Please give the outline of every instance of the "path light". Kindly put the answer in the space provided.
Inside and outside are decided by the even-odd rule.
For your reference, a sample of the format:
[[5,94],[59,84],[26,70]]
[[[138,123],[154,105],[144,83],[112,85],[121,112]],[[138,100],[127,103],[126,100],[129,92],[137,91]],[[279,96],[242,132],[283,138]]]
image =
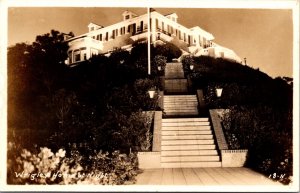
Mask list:
[[190,70],[193,70],[194,69],[194,65],[192,64],[190,64]]
[[151,88],[148,90],[149,96],[152,100],[153,99],[156,91],[155,88],[151,87],[153,88]]
[[161,66],[159,64],[158,67],[157,67],[160,72],[161,70]]
[[216,88],[216,93],[217,97],[221,97],[223,89],[224,88]]

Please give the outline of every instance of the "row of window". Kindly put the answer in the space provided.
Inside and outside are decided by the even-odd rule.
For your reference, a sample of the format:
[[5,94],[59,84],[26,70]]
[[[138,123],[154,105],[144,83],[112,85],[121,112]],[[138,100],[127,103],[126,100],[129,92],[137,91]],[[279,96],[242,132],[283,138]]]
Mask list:
[[[147,25],[146,23],[145,25],[143,20],[138,23],[135,23],[115,29],[111,31],[104,32],[97,35],[92,36],[93,39],[100,41],[107,41],[111,39],[114,39],[119,36],[126,34],[131,33],[131,35],[135,35],[137,33],[143,32],[143,30],[147,29]],[[181,40],[182,40],[187,43],[190,44],[196,43],[196,39],[184,32],[170,25],[165,23],[164,21],[159,21],[156,17],[155,21],[155,25],[158,32],[159,31],[169,36],[173,34]],[[211,44],[210,41],[207,41],[206,38],[202,37],[199,34],[198,41],[199,45],[205,45],[205,47],[209,47],[207,45]],[[150,20],[150,27],[152,22],[152,21],[152,17]]]
[[89,55],[88,57],[88,52],[90,51],[90,54],[91,56],[96,55],[98,54],[98,50],[96,49],[91,48],[91,49],[89,50],[88,51],[86,47],[84,47],[77,49],[73,50],[69,50],[68,52],[69,64],[76,62],[84,61],[88,59]]
[[[178,39],[182,40],[187,43],[192,44],[192,43],[196,43],[196,38],[193,38],[193,36],[189,35],[174,27],[165,23],[166,22],[160,21],[156,18],[155,21],[156,30],[161,32],[165,34],[171,36],[173,33],[177,38],[178,36]],[[211,46],[211,41],[209,41],[204,37],[200,37],[202,36],[198,35],[198,42],[200,46],[204,45],[207,47]],[[151,25],[151,21],[150,19],[150,23]]]
[[140,21],[137,25],[137,23],[129,24],[131,25],[121,27],[113,30],[109,32],[104,32],[97,35],[92,36],[93,39],[100,41],[107,41],[110,39],[114,39],[118,36],[124,35],[126,33],[132,33],[132,35],[136,34],[138,32],[143,32],[144,29],[147,29],[147,24],[144,24],[144,21]]

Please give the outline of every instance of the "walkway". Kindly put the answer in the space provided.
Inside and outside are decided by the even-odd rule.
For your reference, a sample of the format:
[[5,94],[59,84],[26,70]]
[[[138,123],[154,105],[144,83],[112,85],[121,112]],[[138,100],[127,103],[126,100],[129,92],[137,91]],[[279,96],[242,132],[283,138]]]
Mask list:
[[150,169],[145,170],[137,176],[137,180],[136,185],[200,185],[204,186],[209,185],[271,185],[284,186],[280,183],[272,180],[248,168],[226,168],[217,167],[213,168],[172,168]]

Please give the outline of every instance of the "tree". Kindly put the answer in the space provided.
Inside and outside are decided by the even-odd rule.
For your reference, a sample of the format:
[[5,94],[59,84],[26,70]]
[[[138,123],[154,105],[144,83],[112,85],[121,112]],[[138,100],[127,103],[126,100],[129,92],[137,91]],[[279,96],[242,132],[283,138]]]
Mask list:
[[8,90],[9,106],[8,118],[9,122],[9,126],[14,126],[26,128],[37,128],[40,126],[44,126],[47,121],[47,116],[49,113],[49,107],[52,95],[56,89],[58,89],[62,84],[64,76],[64,71],[66,67],[64,61],[67,57],[67,51],[68,47],[67,42],[64,41],[64,33],[61,33],[55,30],[51,30],[51,32],[46,34],[37,36],[36,41],[31,44],[19,43],[8,48],[8,82],[9,86]]
[[177,58],[179,58],[181,56],[182,52],[177,46],[171,43],[167,42],[166,44],[162,45],[157,45],[155,49],[154,50],[154,55],[162,55],[166,57],[168,62],[172,61],[172,59]]

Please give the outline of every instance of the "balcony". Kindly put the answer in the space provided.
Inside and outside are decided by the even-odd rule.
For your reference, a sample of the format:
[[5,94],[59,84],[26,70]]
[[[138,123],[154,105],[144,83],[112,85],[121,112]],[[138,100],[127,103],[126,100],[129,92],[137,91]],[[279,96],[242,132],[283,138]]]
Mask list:
[[146,30],[142,30],[144,31],[138,31],[130,37],[133,41],[143,40],[147,40],[148,38],[148,31]]
[[159,32],[156,32],[156,38],[157,40],[161,40],[167,42],[171,41],[173,38],[171,35],[171,34]]

